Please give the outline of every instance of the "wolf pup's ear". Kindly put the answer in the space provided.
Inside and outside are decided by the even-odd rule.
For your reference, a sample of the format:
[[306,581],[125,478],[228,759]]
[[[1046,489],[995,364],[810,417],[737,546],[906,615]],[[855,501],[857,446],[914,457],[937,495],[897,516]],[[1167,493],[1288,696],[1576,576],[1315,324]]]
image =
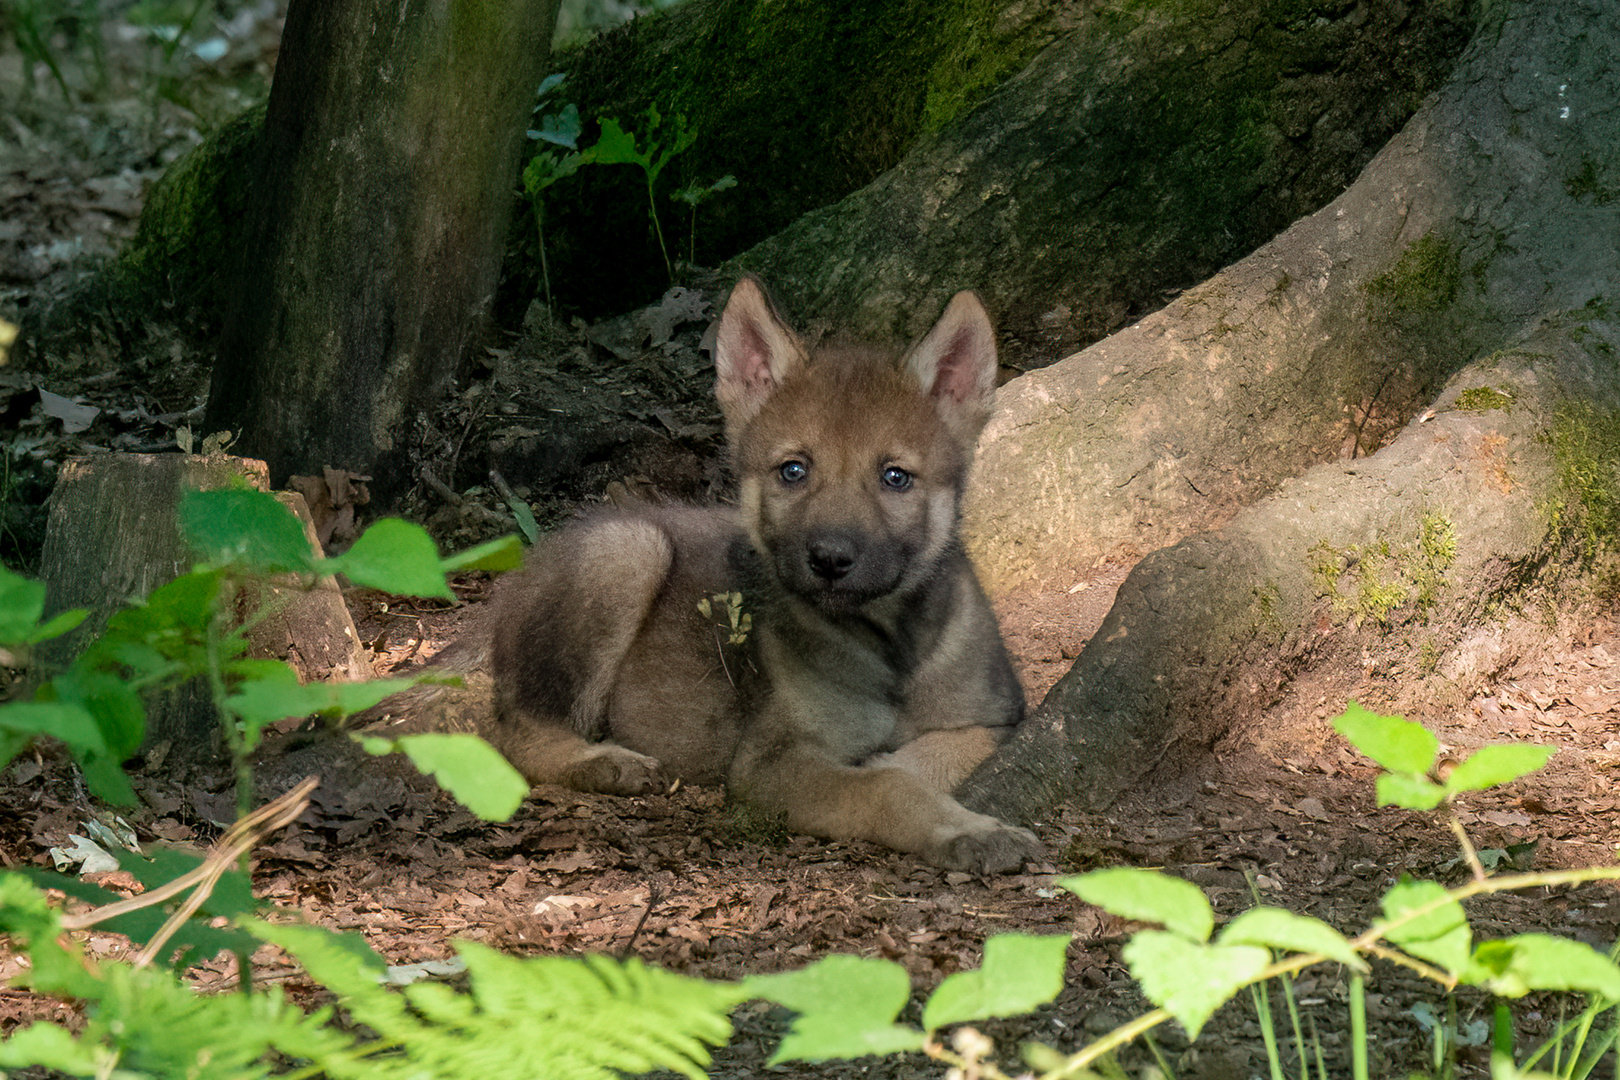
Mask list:
[[736,282],[720,319],[715,338],[716,394],[725,417],[728,437],[735,438],[786,376],[807,358],[800,338],[780,320],[758,279],[749,274]]
[[994,325],[976,293],[964,290],[953,297],[937,324],[906,355],[904,363],[916,378],[923,392],[933,398],[945,421],[966,434],[975,436],[990,416],[995,391],[997,363]]

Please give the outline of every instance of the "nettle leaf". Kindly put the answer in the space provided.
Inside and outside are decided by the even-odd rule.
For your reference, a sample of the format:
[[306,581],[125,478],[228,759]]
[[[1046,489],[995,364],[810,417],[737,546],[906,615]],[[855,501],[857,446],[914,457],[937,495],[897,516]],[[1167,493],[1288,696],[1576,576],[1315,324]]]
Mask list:
[[1447,789],[1419,774],[1386,772],[1378,776],[1375,785],[1378,806],[1393,805],[1415,810],[1430,810],[1438,806],[1447,796]]
[[1141,922],[1156,923],[1190,940],[1203,941],[1208,939],[1214,924],[1213,912],[1202,891],[1191,883],[1159,872],[1127,867],[1117,867],[1059,879],[1058,885],[1116,916]]
[[1409,722],[1398,716],[1384,716],[1372,713],[1352,700],[1342,715],[1333,722],[1334,729],[1346,738],[1365,755],[1390,772],[1424,774],[1433,767],[1439,748],[1438,738],[1418,724]]
[[25,578],[0,565],[0,643],[20,643],[26,640],[43,614],[45,599],[45,585]]
[[793,1060],[818,1061],[921,1049],[925,1042],[924,1032],[894,1023],[910,996],[910,977],[902,966],[889,961],[835,954],[800,970],[746,978],[741,987],[745,998],[763,998],[798,1013],[769,1064],[774,1065]]
[[399,519],[389,518],[377,522],[365,531],[343,555],[319,561],[315,567],[320,574],[342,573],[356,584],[394,593],[454,600],[455,595],[445,582],[437,547],[423,528]]
[[441,569],[447,573],[468,570],[482,570],[494,573],[515,569],[522,564],[524,544],[517,535],[508,535],[476,546],[441,560]]
[[29,632],[25,640],[29,644],[34,644],[59,637],[71,631],[84,622],[90,612],[86,609],[71,609],[59,613],[42,625]]
[[1432,907],[1430,911],[1382,934],[1385,938],[1416,957],[1438,965],[1453,974],[1464,972],[1470,961],[1472,934],[1462,907],[1438,882],[1405,880],[1389,890],[1382,899],[1382,906],[1386,919],[1393,921],[1416,909]]
[[1598,995],[1612,1002],[1620,1001],[1620,967],[1607,957],[1581,942],[1549,935],[1532,933],[1480,943],[1464,980],[1505,997],[1518,998],[1532,991],[1578,991]]
[[421,772],[432,775],[443,788],[482,820],[505,821],[515,812],[529,792],[530,786],[502,755],[483,739],[471,734],[428,733],[389,739],[370,736],[359,737],[362,746],[375,756],[402,751]]
[[1507,783],[1542,768],[1556,751],[1556,747],[1519,744],[1483,746],[1455,768],[1445,782],[1446,795],[1452,795],[1466,791],[1481,790]]
[[237,687],[227,700],[227,705],[241,721],[249,750],[256,744],[263,728],[280,720],[317,715],[336,718],[365,710],[394,694],[416,685],[417,679],[386,679],[363,682],[320,682],[300,683],[295,672],[283,660],[238,660],[227,668]]
[[1280,908],[1261,906],[1246,911],[1231,921],[1218,936],[1218,943],[1225,945],[1256,945],[1293,953],[1317,953],[1357,970],[1366,970],[1367,964],[1355,951],[1346,937],[1330,925],[1316,918],[1301,915]]
[[215,566],[238,566],[265,573],[309,571],[313,561],[313,552],[302,522],[273,495],[244,487],[185,493],[180,505],[180,523],[183,536],[203,560]]
[[1148,930],[1135,934],[1121,952],[1148,999],[1173,1015],[1194,1039],[1215,1010],[1257,977],[1270,963],[1270,953],[1266,948],[1244,945],[1214,945],[1190,940],[1173,932]]
[[977,970],[957,972],[944,979],[925,1005],[922,1021],[924,1028],[931,1032],[948,1025],[995,1017],[1007,1017],[1025,1014],[1054,999],[1063,987],[1064,964],[1070,935],[1033,936],[1007,933],[990,938],[985,943],[983,965]]

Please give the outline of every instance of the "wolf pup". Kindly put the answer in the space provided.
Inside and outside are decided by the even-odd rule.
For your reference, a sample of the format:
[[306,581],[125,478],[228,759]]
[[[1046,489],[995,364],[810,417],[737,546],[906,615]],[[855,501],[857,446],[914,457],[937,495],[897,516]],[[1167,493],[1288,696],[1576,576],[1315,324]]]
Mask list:
[[555,535],[506,586],[494,605],[492,659],[496,704],[492,741],[530,781],[617,794],[648,793],[674,777],[695,783],[725,782],[734,796],[784,817],[793,830],[831,838],[862,838],[921,856],[937,865],[982,873],[1012,871],[1042,850],[1033,834],[964,808],[949,793],[1021,722],[1024,700],[989,606],[958,538],[958,511],[976,439],[991,410],[996,364],[993,326],[973,292],[956,294],[936,326],[906,353],[846,344],[811,350],[780,320],[758,281],[748,276],[736,284],[716,330],[717,392],[740,485],[738,508],[657,506],[597,516]]

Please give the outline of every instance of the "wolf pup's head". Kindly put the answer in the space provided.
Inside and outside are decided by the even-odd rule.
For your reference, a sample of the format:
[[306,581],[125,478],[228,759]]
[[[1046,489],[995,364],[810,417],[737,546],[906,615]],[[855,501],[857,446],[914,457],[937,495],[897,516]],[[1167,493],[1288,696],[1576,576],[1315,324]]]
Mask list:
[[739,477],[743,521],[755,546],[787,589],[830,615],[853,612],[885,596],[908,593],[926,582],[955,541],[959,504],[977,436],[991,412],[997,362],[993,324],[972,292],[957,293],[934,328],[904,352],[845,342],[811,350],[778,316],[757,279],[745,277],[735,286],[719,323],[716,340],[717,393]]

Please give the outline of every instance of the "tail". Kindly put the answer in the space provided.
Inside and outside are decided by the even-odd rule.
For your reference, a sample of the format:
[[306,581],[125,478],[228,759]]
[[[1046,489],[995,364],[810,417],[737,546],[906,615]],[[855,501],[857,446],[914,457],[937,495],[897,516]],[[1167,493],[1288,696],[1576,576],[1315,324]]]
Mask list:
[[426,683],[391,696],[374,706],[347,719],[345,726],[391,736],[432,732],[486,734],[494,714],[490,657],[493,637],[487,618],[476,620],[475,625],[412,674],[458,677],[460,684]]

